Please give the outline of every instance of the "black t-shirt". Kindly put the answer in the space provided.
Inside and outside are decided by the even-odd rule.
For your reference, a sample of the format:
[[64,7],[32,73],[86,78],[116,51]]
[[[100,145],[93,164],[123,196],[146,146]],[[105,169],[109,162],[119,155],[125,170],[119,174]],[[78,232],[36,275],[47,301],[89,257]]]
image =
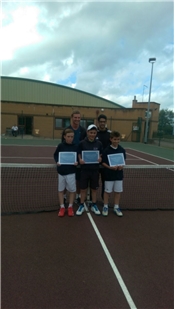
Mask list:
[[[88,141],[90,140],[86,137],[84,140],[79,143],[78,150],[78,154],[81,154],[82,156],[82,151],[88,151],[88,150],[90,151],[97,150],[99,151],[99,155],[103,154],[102,153],[103,147],[101,142],[95,139],[94,141]],[[85,170],[92,169],[99,169],[99,163],[95,164],[96,163],[92,164],[82,164],[81,167],[83,169],[87,169]]]
[[[76,152],[77,154],[78,146],[74,144],[67,144],[64,140],[64,142],[59,144],[56,149],[54,153],[54,159],[56,163],[58,162],[58,158],[59,152]],[[76,173],[76,166],[74,165],[62,164],[59,166],[57,166],[57,172],[61,175],[66,175],[74,173]],[[77,160],[78,162],[78,159]]]
[[[109,146],[103,151],[102,158],[102,163],[107,163],[105,164],[109,165],[108,156],[108,155],[112,154],[123,153],[125,161],[126,159],[126,152],[124,148],[119,145],[117,149],[115,149],[110,146]],[[112,170],[108,168],[104,167],[104,178],[106,181],[121,180],[123,179],[123,170]]]
[[107,129],[103,131],[100,131],[98,128],[96,139],[100,141],[102,143],[103,147],[104,150],[108,145],[110,145],[110,135],[111,131]]

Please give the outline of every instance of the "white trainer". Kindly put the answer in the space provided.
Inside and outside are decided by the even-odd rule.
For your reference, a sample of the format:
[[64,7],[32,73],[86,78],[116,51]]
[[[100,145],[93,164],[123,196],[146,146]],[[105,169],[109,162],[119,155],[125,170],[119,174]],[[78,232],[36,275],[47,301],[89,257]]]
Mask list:
[[80,205],[77,211],[76,210],[76,215],[81,216],[79,215],[83,215],[82,214],[85,210],[84,204],[80,204]]
[[114,213],[118,216],[120,217],[124,215],[123,214],[120,209],[121,208],[114,208]]
[[101,213],[98,208],[96,204],[93,204],[91,207],[91,211],[95,213],[96,215],[100,215]]

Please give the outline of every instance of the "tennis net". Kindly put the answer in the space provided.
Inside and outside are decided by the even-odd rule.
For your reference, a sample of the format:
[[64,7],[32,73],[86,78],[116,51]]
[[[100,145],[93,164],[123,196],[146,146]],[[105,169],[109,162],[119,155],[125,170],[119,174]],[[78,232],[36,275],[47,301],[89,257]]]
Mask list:
[[[58,178],[56,168],[56,166],[52,164],[5,164],[1,163],[1,214],[24,213],[47,211],[53,211],[59,209],[58,194]],[[124,210],[135,210],[140,209],[147,210],[161,209],[170,210],[174,210],[174,165],[126,165],[124,168],[124,179],[123,184],[124,190],[121,196],[120,207]],[[101,181],[97,194],[97,204],[102,206],[101,191]],[[112,198],[112,194],[111,194],[109,202]]]

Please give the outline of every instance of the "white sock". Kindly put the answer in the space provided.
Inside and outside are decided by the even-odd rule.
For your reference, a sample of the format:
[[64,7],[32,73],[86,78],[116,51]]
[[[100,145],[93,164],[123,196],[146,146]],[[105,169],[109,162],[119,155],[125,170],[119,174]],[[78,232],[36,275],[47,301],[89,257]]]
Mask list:
[[72,207],[72,203],[71,205],[70,203],[68,207]]
[[108,204],[104,204],[104,207],[107,208],[108,208]]
[[120,205],[116,204],[114,206],[115,209],[119,208],[119,206]]
[[62,205],[61,203],[60,208],[64,208],[65,207],[63,203]]

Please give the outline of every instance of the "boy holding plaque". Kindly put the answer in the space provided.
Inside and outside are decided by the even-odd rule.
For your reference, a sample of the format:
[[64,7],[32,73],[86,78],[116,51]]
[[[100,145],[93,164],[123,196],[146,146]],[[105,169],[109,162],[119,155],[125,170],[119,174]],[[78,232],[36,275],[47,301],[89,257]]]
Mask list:
[[[77,110],[72,112],[70,120],[70,125],[63,130],[62,135],[62,143],[64,140],[64,134],[66,129],[72,129],[74,132],[74,136],[73,143],[77,145],[79,145],[79,142],[85,138],[86,136],[86,129],[80,125],[81,117],[81,115],[79,111]],[[80,189],[79,185],[80,179],[80,169],[79,167],[76,171],[76,197],[75,201],[78,205],[80,201]],[[66,202],[66,190],[64,193],[64,199]]]
[[90,186],[92,198],[92,202],[91,209],[95,214],[100,215],[100,212],[96,204],[96,200],[97,190],[99,186],[99,164],[101,161],[102,150],[103,148],[102,144],[100,141],[96,140],[97,131],[97,127],[93,124],[92,124],[88,126],[87,131],[87,136],[84,140],[79,143],[78,152],[78,154],[79,162],[81,166],[80,183],[81,201],[78,209],[76,213],[76,215],[77,215],[81,216],[85,209],[84,207],[85,197],[86,199],[86,194],[89,182],[90,182]]
[[60,205],[60,209],[58,213],[58,217],[63,217],[65,214],[64,196],[64,192],[65,188],[69,191],[69,197],[68,216],[74,216],[73,205],[74,198],[76,190],[76,166],[78,165],[77,158],[77,150],[78,146],[74,144],[73,145],[74,133],[72,129],[66,129],[64,132],[64,141],[58,145],[54,153],[54,159],[57,164],[58,180],[58,194]]
[[102,160],[102,164],[104,168],[105,189],[104,192],[104,205],[102,213],[103,217],[108,215],[108,206],[109,194],[113,192],[114,190],[114,211],[116,215],[121,217],[123,215],[119,207],[120,195],[122,191],[123,193],[123,166],[125,165],[126,155],[125,149],[119,145],[120,141],[120,133],[116,131],[112,131],[110,135],[110,140],[111,144],[103,151]]

